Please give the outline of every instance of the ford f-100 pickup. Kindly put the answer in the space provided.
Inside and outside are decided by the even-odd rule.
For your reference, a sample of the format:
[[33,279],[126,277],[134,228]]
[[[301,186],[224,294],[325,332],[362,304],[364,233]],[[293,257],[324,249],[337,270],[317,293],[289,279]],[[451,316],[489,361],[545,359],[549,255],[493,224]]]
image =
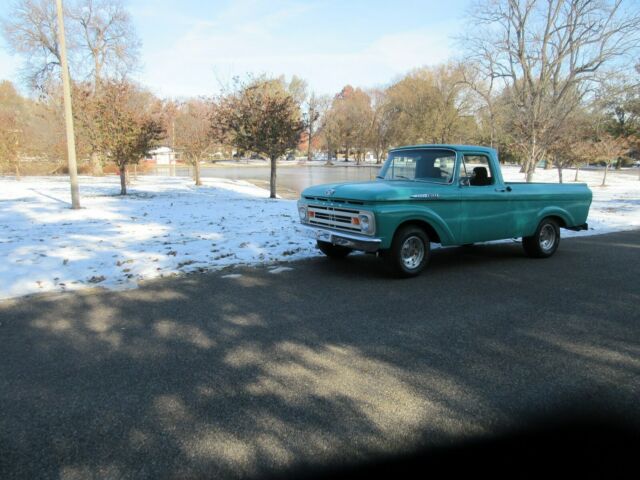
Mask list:
[[552,256],[560,244],[560,228],[584,230],[593,194],[585,184],[559,184],[504,182],[496,150],[487,147],[451,145],[419,145],[391,149],[375,181],[318,185],[304,190],[298,203],[300,219],[308,234],[317,240],[318,248],[329,257],[340,258],[355,250],[376,253],[382,257],[393,274],[404,277],[418,275],[429,262],[431,242],[445,246],[463,245],[494,240],[521,237],[524,250],[531,257],[543,258]]

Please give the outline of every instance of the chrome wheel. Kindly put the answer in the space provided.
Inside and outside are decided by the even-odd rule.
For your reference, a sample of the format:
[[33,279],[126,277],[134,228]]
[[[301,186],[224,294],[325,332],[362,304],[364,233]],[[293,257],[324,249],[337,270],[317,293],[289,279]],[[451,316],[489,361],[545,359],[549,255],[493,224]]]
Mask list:
[[413,270],[420,266],[425,256],[425,245],[420,237],[413,235],[406,238],[401,248],[401,261],[406,269]]
[[556,231],[553,225],[549,224],[545,224],[540,230],[539,239],[538,239],[540,247],[543,251],[547,252],[553,249],[555,245],[557,237]]

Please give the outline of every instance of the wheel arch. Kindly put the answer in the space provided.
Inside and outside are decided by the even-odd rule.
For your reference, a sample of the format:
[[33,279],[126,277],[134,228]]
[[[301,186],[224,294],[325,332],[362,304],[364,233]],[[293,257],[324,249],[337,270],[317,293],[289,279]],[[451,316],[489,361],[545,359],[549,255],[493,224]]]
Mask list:
[[383,238],[383,248],[390,248],[391,243],[397,231],[404,226],[412,224],[422,228],[429,235],[431,242],[447,245],[455,244],[455,237],[451,229],[445,220],[436,212],[430,208],[426,208],[418,205],[408,205],[397,206],[393,205],[377,211],[376,215],[379,220],[380,233]]
[[400,223],[395,229],[394,234],[399,230],[407,226],[415,226],[425,231],[428,236],[430,241],[436,243],[442,243],[441,237],[436,228],[432,224],[427,221],[423,219],[408,219]]
[[572,215],[567,211],[559,207],[548,207],[543,209],[538,213],[537,218],[536,227],[543,219],[548,218],[552,218],[557,221],[560,227],[564,228],[574,226],[575,222]]

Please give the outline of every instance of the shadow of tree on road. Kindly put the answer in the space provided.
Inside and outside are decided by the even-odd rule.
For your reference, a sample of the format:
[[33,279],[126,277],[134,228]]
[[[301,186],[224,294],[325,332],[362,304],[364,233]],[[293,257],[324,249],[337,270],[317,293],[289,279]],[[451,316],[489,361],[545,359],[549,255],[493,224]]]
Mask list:
[[[604,408],[636,409],[640,351],[639,325],[628,321],[640,299],[636,286],[603,268],[604,257],[581,260],[591,240],[575,240],[577,247],[559,251],[553,262],[526,260],[517,245],[493,245],[435,251],[428,274],[410,281],[389,281],[375,258],[357,255],[338,264],[319,258],[297,264],[293,271],[274,275],[263,269],[243,269],[241,277],[224,279],[219,274],[191,275],[171,281],[150,282],[136,291],[37,296],[1,306],[0,347],[2,362],[0,369],[0,477],[76,478],[99,477],[161,478],[254,476],[296,465],[357,460],[422,444],[434,445],[490,433],[517,424],[528,415],[587,398]],[[616,280],[616,296],[593,286]],[[636,245],[622,236],[618,243]]]

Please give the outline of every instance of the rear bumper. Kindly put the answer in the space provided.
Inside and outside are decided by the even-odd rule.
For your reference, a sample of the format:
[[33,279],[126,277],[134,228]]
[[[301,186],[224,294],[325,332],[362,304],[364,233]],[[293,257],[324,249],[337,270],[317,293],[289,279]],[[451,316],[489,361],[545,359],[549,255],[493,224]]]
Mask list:
[[330,243],[336,245],[343,246],[357,250],[368,252],[375,252],[379,250],[382,242],[382,239],[369,237],[362,235],[353,234],[302,224],[304,235],[315,240]]
[[585,223],[583,224],[570,227],[566,227],[566,229],[574,231],[588,230],[588,223]]

